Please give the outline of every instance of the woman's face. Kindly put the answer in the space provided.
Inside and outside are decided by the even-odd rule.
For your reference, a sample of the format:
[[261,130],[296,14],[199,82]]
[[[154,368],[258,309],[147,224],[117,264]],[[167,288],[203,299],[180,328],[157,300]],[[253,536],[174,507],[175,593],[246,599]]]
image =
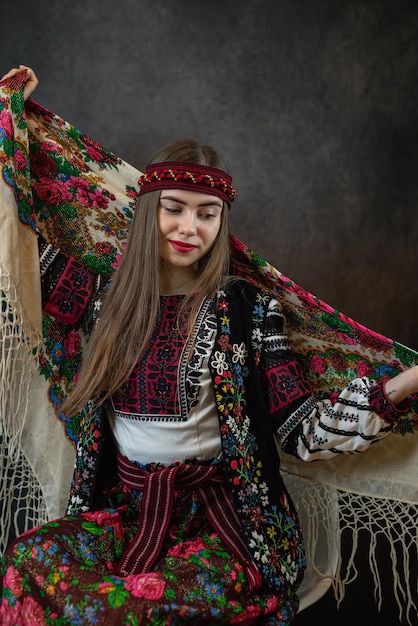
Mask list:
[[161,192],[158,216],[160,254],[167,270],[179,273],[183,269],[190,273],[190,269],[197,272],[199,260],[203,258],[210,250],[220,230],[223,205],[221,198],[204,193],[185,190],[169,189]]

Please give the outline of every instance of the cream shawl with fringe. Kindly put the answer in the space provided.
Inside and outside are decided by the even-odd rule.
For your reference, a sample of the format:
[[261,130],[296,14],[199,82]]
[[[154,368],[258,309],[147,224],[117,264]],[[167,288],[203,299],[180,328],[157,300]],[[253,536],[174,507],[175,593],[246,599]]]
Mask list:
[[[40,280],[36,230],[65,253],[72,254],[99,273],[109,275],[116,266],[125,241],[135,203],[139,171],[111,153],[59,117],[31,100],[23,102],[24,71],[0,84],[0,209],[1,213],[0,246],[1,347],[0,372],[0,509],[0,550],[5,550],[9,536],[64,514],[72,470],[78,419],[66,420],[59,412],[59,403],[69,391],[82,357],[84,331],[67,327],[41,312]],[[399,423],[399,430],[364,454],[339,457],[328,462],[303,463],[282,454],[283,473],[301,515],[307,543],[308,570],[301,591],[301,608],[317,598],[331,582],[339,601],[343,597],[345,584],[356,576],[355,555],[360,531],[370,533],[369,562],[375,582],[376,602],[382,601],[376,543],[378,535],[387,538],[391,546],[393,589],[402,617],[410,623],[417,613],[417,588],[411,588],[410,555],[417,555],[418,475],[418,439],[413,434],[417,404],[413,401],[411,413]],[[418,362],[418,353],[362,327],[302,289],[234,238],[234,268],[274,291],[284,305],[292,349],[301,356],[316,393],[329,396],[357,375],[390,376]],[[340,549],[343,530],[351,532],[352,548],[347,561],[342,564]]]

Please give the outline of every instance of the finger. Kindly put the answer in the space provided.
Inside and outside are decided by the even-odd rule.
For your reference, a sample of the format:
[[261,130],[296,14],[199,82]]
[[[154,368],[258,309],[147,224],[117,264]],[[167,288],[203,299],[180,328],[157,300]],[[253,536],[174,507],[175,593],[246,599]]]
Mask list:
[[34,77],[34,73],[32,69],[29,67],[22,64],[21,65],[20,63],[19,68],[13,68],[3,76],[0,80],[3,80],[12,76],[19,72],[19,71],[26,70],[27,74],[27,78]]
[[0,80],[3,80],[10,77],[14,75],[20,71],[20,68],[13,68],[3,76]]
[[19,71],[24,69],[28,72],[27,73],[28,78],[29,76],[34,74],[34,72],[30,67],[20,64],[19,69]]

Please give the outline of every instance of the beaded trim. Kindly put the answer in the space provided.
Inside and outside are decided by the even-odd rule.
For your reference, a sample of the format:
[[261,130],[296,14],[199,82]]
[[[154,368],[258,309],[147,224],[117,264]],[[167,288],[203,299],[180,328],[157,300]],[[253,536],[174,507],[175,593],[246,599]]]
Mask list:
[[222,170],[202,165],[178,162],[166,162],[149,165],[146,169],[146,172],[139,178],[138,183],[140,188],[139,195],[155,190],[179,188],[194,191],[198,191],[220,197],[230,206],[231,202],[236,198],[237,194],[235,190],[231,187],[232,178]]
[[48,244],[42,253],[40,257],[40,272],[41,276],[43,276],[58,254],[60,250],[54,246]]

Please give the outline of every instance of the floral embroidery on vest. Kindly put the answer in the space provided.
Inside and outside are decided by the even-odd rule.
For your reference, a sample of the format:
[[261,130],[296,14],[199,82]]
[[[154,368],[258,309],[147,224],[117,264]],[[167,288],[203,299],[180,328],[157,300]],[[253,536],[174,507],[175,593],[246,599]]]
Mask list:
[[216,401],[219,414],[226,472],[241,523],[249,541],[249,546],[254,560],[268,584],[275,587],[297,583],[305,564],[302,539],[298,520],[285,492],[277,485],[278,496],[271,498],[270,488],[266,481],[269,470],[264,466],[259,454],[257,440],[251,428],[251,419],[248,413],[245,383],[250,374],[250,357],[254,362],[255,368],[259,367],[263,343],[263,325],[269,301],[269,294],[257,292],[251,314],[252,330],[250,356],[244,341],[234,342],[229,311],[228,295],[222,289],[218,294],[217,304],[219,312],[219,334],[210,363],[213,374]]

